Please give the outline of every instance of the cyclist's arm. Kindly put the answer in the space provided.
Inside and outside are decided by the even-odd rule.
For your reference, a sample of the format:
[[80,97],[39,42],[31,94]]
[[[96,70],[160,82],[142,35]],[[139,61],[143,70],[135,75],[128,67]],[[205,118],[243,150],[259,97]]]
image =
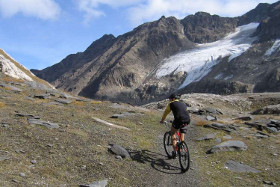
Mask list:
[[171,111],[170,105],[169,103],[165,110],[162,117],[161,122],[165,122],[164,121],[167,116]]

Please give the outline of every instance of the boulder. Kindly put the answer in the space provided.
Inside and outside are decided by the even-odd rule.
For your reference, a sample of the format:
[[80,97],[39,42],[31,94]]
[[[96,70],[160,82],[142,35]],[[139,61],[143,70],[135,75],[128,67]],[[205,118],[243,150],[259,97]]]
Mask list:
[[237,120],[248,121],[252,120],[252,117],[250,116],[241,116],[243,117],[239,117],[234,120]]
[[1,87],[5,88],[14,92],[18,93],[22,92],[22,89],[18,88],[17,87],[2,83],[1,82],[0,87]]
[[247,146],[244,142],[240,141],[237,141],[231,140],[229,141],[223,142],[213,147],[209,150],[207,152],[208,154],[213,153],[221,152],[234,151],[242,151],[247,150],[248,147]]
[[115,154],[121,156],[123,158],[131,158],[129,152],[124,148],[118,145],[114,144],[112,145],[111,146],[110,151]]
[[212,128],[218,130],[223,130],[227,132],[233,132],[231,131],[236,130],[235,127],[219,123],[212,123],[214,124],[209,124],[202,126],[205,128]]
[[18,117],[25,117],[29,119],[29,118],[36,119],[40,119],[40,117],[32,115],[33,114],[26,114],[20,113],[16,113],[15,116]]
[[43,99],[48,99],[50,96],[50,94],[37,94],[39,95],[34,95],[34,98]]
[[213,134],[208,134],[203,137],[197,139],[197,141],[210,140],[215,138],[216,136],[216,134],[212,133]]
[[30,87],[36,90],[53,90],[54,88],[53,86],[46,84],[47,85],[43,84],[39,83],[40,82],[32,81],[25,81],[25,85],[26,84]]
[[253,115],[257,115],[268,114],[275,114],[279,115],[280,113],[280,104],[276,105],[270,105],[265,107],[261,109],[257,109],[256,111],[252,112]]
[[207,118],[206,119],[209,121],[216,121],[217,119],[217,118],[209,115],[205,117]]
[[62,104],[71,104],[73,101],[74,100],[68,99],[56,99],[55,101]]
[[264,110],[264,114],[280,114],[280,104],[276,105],[270,105],[265,107]]
[[59,125],[55,123],[48,122],[36,119],[30,118],[32,119],[28,119],[28,122],[31,126],[32,124],[35,125],[39,125],[44,126],[48,128],[59,128]]
[[206,113],[215,114],[220,115],[224,114],[222,112],[217,109],[213,108],[205,108],[204,111],[205,109]]
[[225,167],[231,171],[236,172],[243,172],[250,173],[248,172],[255,173],[259,173],[260,171],[247,165],[243,164],[242,163],[230,160],[226,162]]
[[7,156],[0,156],[0,161],[10,160],[9,159],[11,158]]
[[257,132],[255,136],[255,137],[260,138],[268,138],[270,136],[266,134],[261,132]]
[[264,130],[268,131],[270,133],[276,133],[274,134],[280,133],[280,122],[276,120],[271,120],[264,119],[260,120],[252,122],[245,122],[245,124],[255,128],[261,131]]
[[106,187],[108,184],[108,180],[106,179],[107,180],[98,181],[91,184],[79,185],[81,187]]
[[123,118],[128,117],[134,115],[135,115],[135,113],[129,112],[125,112],[118,114],[114,114],[114,115],[110,117],[112,118]]
[[264,128],[267,132],[276,134],[280,133],[280,129],[278,128],[272,127],[264,126]]
[[189,113],[198,114],[199,114],[200,110],[196,108],[192,107],[188,107],[187,109]]
[[253,127],[257,129],[262,131],[264,126],[266,126],[266,124],[270,123],[270,120],[265,119],[261,119],[256,121],[250,122],[245,122],[245,124],[251,127]]

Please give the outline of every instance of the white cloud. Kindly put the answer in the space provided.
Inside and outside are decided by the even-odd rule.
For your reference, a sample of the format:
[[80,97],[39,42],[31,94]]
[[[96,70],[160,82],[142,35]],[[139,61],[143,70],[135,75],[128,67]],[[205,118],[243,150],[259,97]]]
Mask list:
[[227,16],[231,17],[235,16],[239,16],[256,7],[258,3],[266,2],[267,3],[272,3],[278,0],[194,0],[196,1],[190,0],[117,0],[74,0],[78,3],[80,11],[85,12],[86,21],[90,21],[91,19],[106,15],[106,13],[101,9],[101,5],[106,5],[113,8],[127,8],[128,18],[134,26],[135,26],[147,21],[151,21],[157,19],[163,15],[168,16],[174,16],[178,18],[183,18],[189,14],[193,14],[199,11],[204,11],[212,14],[216,14],[222,16]]
[[27,16],[32,16],[37,17],[41,19],[56,19],[60,12],[60,8],[58,4],[53,0],[0,0],[0,10],[1,14],[5,17],[11,17],[15,15],[16,14],[21,13]]
[[230,16],[228,17],[240,16],[254,8],[260,3],[264,2],[268,3],[272,3],[278,0],[253,0],[255,1],[249,0],[194,0],[196,1],[190,0],[146,0],[145,3],[139,4],[134,6],[130,8],[129,12],[129,16],[130,20],[135,26],[147,21],[149,21],[157,19],[163,15],[168,16],[174,16],[178,18],[183,18],[189,14],[193,14],[199,11],[203,11],[212,14],[216,14],[222,16]]
[[106,15],[104,11],[101,10],[100,6],[102,5],[106,5],[113,8],[125,7],[137,4],[138,3],[144,1],[142,0],[101,0],[73,0],[77,3],[78,7],[79,10],[85,13],[85,23],[88,23],[91,19],[100,17]]

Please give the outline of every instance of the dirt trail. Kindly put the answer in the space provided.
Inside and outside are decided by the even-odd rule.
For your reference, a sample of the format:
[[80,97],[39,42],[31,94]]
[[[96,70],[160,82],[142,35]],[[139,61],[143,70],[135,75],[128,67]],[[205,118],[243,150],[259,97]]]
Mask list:
[[147,180],[145,185],[149,186],[168,187],[172,186],[185,187],[197,187],[202,186],[200,180],[198,171],[198,167],[195,162],[194,155],[194,149],[193,145],[196,138],[196,131],[194,127],[190,126],[187,133],[186,140],[190,149],[191,153],[191,164],[190,168],[186,173],[182,173],[181,170],[178,158],[174,159],[168,159],[164,150],[163,143],[163,135],[160,135],[156,143],[158,144],[159,150],[155,151],[143,151],[141,160],[150,162],[151,168],[148,172],[149,176]]

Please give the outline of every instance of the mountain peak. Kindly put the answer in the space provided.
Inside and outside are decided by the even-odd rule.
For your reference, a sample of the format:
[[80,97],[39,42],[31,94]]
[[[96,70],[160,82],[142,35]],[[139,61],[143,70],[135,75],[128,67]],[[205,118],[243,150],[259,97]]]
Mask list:
[[[194,15],[189,15],[180,21],[174,17],[162,17],[155,21],[142,24],[130,32],[121,35],[116,38],[112,35],[106,35],[95,41],[83,52],[66,57],[63,61],[56,65],[36,73],[37,75],[50,81],[59,88],[84,96],[96,99],[104,99],[141,104],[163,98],[169,93],[177,90],[182,84],[190,86],[197,80],[197,84],[188,90],[212,92],[216,85],[221,88],[227,85],[223,93],[234,93],[248,90],[258,81],[264,77],[260,74],[265,74],[275,67],[277,63],[266,66],[264,61],[273,57],[263,55],[272,47],[274,41],[266,41],[258,45],[254,44],[265,36],[276,37],[279,29],[273,17],[279,12],[276,5],[260,4],[253,10],[240,17],[222,17],[204,12],[198,12]],[[163,68],[164,63],[169,63],[174,69],[170,72]],[[168,73],[163,76],[157,77],[156,73],[161,68]],[[212,88],[205,87],[200,81],[211,82]],[[237,80],[245,84],[239,84],[243,89],[232,86]],[[257,26],[257,37],[251,37]],[[190,70],[182,69],[182,66],[194,67]],[[245,38],[240,38],[243,32],[247,33]],[[272,52],[275,57],[278,53],[278,49]],[[196,67],[200,63],[204,69]],[[194,88],[197,85],[203,89]],[[277,11],[271,12],[272,8]],[[200,59],[201,55],[205,57]],[[181,58],[185,56],[187,59]],[[183,84],[187,80],[187,84]]]

